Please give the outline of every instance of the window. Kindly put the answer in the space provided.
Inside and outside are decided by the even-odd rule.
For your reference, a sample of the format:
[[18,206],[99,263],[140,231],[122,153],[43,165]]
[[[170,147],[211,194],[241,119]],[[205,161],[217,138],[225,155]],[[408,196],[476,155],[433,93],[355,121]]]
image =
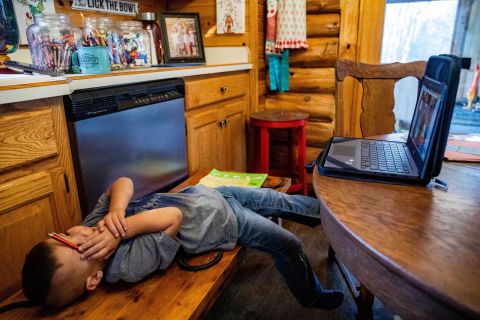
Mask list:
[[[473,58],[470,70],[462,70],[454,113],[450,133],[480,133],[480,102],[476,96],[471,109],[466,109],[467,103],[467,93],[473,82],[476,65],[480,63],[480,1],[472,0],[387,0],[381,57],[381,63],[404,62],[419,60],[426,60],[432,55],[447,53]],[[405,79],[397,83],[395,90],[395,99],[396,103],[394,111],[397,119],[396,130],[401,131],[408,130],[414,109],[418,82],[414,79]]]

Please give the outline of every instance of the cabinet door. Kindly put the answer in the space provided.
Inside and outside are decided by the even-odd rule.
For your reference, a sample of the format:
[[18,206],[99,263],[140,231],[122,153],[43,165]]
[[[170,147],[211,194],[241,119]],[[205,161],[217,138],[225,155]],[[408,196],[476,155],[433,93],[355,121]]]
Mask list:
[[219,152],[222,142],[219,133],[219,125],[218,112],[216,108],[211,108],[205,111],[197,113],[187,113],[186,119],[188,144],[188,162],[190,175],[194,173],[199,169],[204,168],[219,168]]
[[20,286],[21,272],[25,256],[30,249],[37,243],[47,238],[47,233],[55,231],[53,218],[55,210],[54,192],[53,183],[50,174],[45,170],[0,184],[0,238],[2,242],[2,250],[0,250],[0,281],[2,285],[0,291],[0,300],[4,299],[18,290]]
[[245,137],[245,128],[246,124],[245,115],[246,107],[245,96],[241,99],[230,102],[223,107],[223,115],[222,119],[226,119],[226,125],[222,129],[222,134],[224,141],[224,150],[222,153],[224,156],[225,166],[224,170],[230,170],[243,172],[246,170]]

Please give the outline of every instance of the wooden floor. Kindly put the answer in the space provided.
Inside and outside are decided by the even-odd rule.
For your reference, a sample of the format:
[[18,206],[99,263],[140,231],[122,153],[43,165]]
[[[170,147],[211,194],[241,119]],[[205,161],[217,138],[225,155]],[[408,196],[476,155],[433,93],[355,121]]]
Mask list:
[[[244,255],[241,259],[241,265],[224,292],[210,310],[204,319],[211,320],[246,320],[259,319],[266,320],[270,319],[274,320],[285,319],[291,320],[330,319],[356,319],[356,307],[352,298],[348,293],[337,266],[327,258],[328,245],[320,226],[312,228],[283,220],[283,225],[298,236],[304,244],[304,249],[308,256],[313,268],[317,273],[324,287],[343,290],[346,294],[346,300],[340,308],[332,311],[304,308],[298,303],[288,289],[283,279],[274,266],[273,261],[269,255],[252,249],[244,249]],[[374,319],[394,319],[394,315],[376,299],[374,306]]]

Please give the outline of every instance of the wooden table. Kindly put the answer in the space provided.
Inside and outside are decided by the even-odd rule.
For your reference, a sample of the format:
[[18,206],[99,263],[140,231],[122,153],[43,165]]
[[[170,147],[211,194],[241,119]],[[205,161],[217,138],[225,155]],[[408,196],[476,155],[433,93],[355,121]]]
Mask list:
[[480,318],[480,164],[450,163],[444,162],[440,178],[448,183],[448,191],[429,186],[424,187],[393,185],[349,180],[320,176],[316,169],[314,173],[313,182],[315,192],[322,205],[322,223],[326,236],[337,256],[360,282],[365,290],[359,293],[368,299],[369,290],[402,317],[428,319],[459,319]]
[[[219,263],[205,270],[194,272],[184,271],[175,262],[164,271],[156,272],[139,283],[131,284],[126,283],[106,284],[102,285],[84,299],[76,302],[67,308],[59,310],[44,310],[39,308],[15,309],[1,315],[0,319],[89,319],[93,320],[102,319],[130,319],[134,320],[143,319],[201,319],[213,304],[227,284],[237,267],[240,253],[242,252],[241,247],[237,246],[234,250],[224,252],[223,257]],[[262,187],[267,187],[285,193],[291,185],[291,178],[268,176]],[[177,192],[188,186],[197,184],[200,179],[211,170],[202,169],[184,182],[170,191]],[[210,261],[216,252],[199,256],[193,264],[202,264]],[[25,299],[21,291],[0,304],[3,305]]]

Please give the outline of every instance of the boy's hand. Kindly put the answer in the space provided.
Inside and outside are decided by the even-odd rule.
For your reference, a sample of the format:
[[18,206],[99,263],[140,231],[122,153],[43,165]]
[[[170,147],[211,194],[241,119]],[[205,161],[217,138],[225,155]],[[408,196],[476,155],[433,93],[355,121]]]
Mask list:
[[108,229],[103,232],[96,232],[89,236],[84,243],[80,245],[81,258],[86,259],[105,260],[109,258],[115,251],[120,242],[120,238],[115,238]]
[[117,238],[121,235],[123,237],[125,236],[125,232],[127,229],[127,223],[125,217],[125,210],[111,210],[103,219],[99,221],[97,225],[100,231],[101,232],[105,231],[105,225],[111,233]]

